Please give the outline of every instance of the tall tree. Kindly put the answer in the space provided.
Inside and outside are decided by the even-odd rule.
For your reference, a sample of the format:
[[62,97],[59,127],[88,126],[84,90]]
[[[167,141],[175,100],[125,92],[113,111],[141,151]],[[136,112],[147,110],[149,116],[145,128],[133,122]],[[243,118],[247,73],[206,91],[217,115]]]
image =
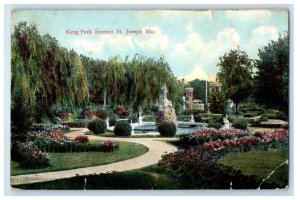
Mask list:
[[61,47],[56,39],[47,34],[42,36],[38,32],[37,27],[33,24],[29,25],[25,22],[21,22],[15,26],[11,38],[11,114],[12,132],[25,132],[33,122],[38,121],[45,115],[49,115],[49,108],[54,104],[64,102],[72,107],[78,107],[84,100],[89,98],[88,91],[88,87],[85,72],[80,59],[78,55],[73,51],[68,52],[65,48]]
[[289,92],[288,88],[289,80],[289,41],[288,32],[284,35],[279,37],[277,41],[272,41],[266,46],[259,50],[259,54],[258,52],[259,59],[255,61],[255,66],[257,70],[255,78],[255,84],[256,88],[255,93],[256,100],[270,108],[273,108],[281,110],[288,114],[288,98]]
[[193,87],[193,95],[195,99],[200,99],[204,101],[205,101],[206,95],[206,81],[204,80],[195,79],[191,81],[187,84],[187,86],[192,87]]
[[219,67],[219,71],[217,74],[217,78],[222,85],[222,91],[225,95],[225,97],[233,100],[236,104],[236,114],[238,111],[238,104],[252,93],[253,84],[252,69],[252,61],[248,57],[247,53],[238,49],[236,50],[232,50],[228,53],[226,53],[221,57],[219,59],[219,63],[216,65]]

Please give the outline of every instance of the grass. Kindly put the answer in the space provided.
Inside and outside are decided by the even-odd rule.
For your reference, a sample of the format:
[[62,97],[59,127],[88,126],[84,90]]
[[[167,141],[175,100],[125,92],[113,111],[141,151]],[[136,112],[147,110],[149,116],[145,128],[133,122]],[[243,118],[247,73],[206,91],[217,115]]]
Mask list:
[[[234,154],[226,156],[221,158],[219,162],[227,166],[231,166],[235,169],[241,170],[243,174],[248,175],[255,175],[263,179],[264,179],[278,166],[282,163],[288,160],[288,153],[279,151],[259,151],[255,152],[250,152]],[[271,176],[268,180],[268,182],[274,182],[278,183],[283,186],[288,185],[288,165],[285,164],[276,170]]]
[[[101,189],[144,189],[148,190],[155,189],[178,189],[178,185],[176,180],[171,176],[156,166],[158,165],[154,165],[140,169],[121,172],[116,172],[104,174],[96,175],[80,176],[52,181],[22,185],[12,186],[21,189],[45,189],[68,190],[83,190],[84,188],[88,190]],[[85,178],[87,183],[85,186]]]
[[[87,189],[85,190],[107,189],[105,190],[120,189],[124,190],[131,189],[143,189],[147,190],[158,189],[181,189],[183,188],[179,179],[156,165],[151,166],[139,169],[122,172],[116,172],[101,174],[93,174],[85,176],[79,176],[63,179],[39,183],[36,183],[12,186],[21,189],[38,189],[73,190],[80,190]],[[265,152],[256,152],[236,154],[224,157],[221,161],[224,164],[230,165],[237,169],[241,169],[246,174],[254,174],[263,178],[278,165],[287,159],[287,153],[267,151]],[[271,181],[282,182],[283,188],[287,182],[287,174],[288,166],[284,165],[276,171],[271,177]],[[86,179],[86,185],[84,184]]]
[[[26,169],[22,168],[18,162],[11,161],[11,175],[29,174],[36,173],[55,171],[59,171],[63,170],[79,168],[107,164],[129,159],[139,156],[147,152],[148,148],[140,144],[127,142],[119,142],[119,149],[115,151],[106,153],[102,152],[91,152],[69,153],[49,153],[50,161],[51,166],[45,168],[35,169]],[[93,144],[96,141],[92,141]]]

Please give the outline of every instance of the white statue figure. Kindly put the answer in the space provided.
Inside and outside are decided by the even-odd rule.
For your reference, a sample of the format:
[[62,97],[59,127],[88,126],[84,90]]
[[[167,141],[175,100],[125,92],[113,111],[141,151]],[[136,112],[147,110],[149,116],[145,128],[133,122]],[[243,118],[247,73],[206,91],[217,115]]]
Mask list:
[[226,114],[227,115],[223,118],[223,122],[224,124],[223,129],[229,129],[230,128],[229,125],[228,115]]
[[167,99],[168,89],[167,91],[167,87],[165,84],[161,89],[161,94],[162,94],[161,98],[161,102],[160,107],[162,109],[166,109],[170,104],[169,100]]
[[139,115],[138,122],[139,126],[142,126],[143,121],[142,123],[143,116],[142,115],[142,111],[143,110],[139,109]]

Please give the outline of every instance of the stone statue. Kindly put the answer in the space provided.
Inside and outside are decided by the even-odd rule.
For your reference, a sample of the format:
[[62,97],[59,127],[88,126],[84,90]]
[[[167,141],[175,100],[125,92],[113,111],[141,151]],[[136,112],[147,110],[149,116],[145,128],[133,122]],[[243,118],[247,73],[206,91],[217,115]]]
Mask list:
[[223,122],[224,124],[223,129],[229,129],[230,127],[229,128],[230,123],[228,119],[228,115],[226,114],[227,115],[223,118]]
[[176,125],[176,120],[177,122],[175,111],[170,100],[168,100],[167,96],[168,92],[167,87],[168,86],[164,85],[163,86],[161,89],[159,99],[159,108],[157,112],[156,119],[156,125],[158,126],[162,121],[166,120],[174,122]]

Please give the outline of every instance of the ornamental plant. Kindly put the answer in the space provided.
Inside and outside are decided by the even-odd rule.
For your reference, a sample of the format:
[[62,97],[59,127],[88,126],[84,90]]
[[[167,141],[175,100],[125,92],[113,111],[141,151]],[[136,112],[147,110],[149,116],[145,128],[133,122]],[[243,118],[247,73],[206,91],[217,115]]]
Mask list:
[[75,141],[79,143],[87,143],[89,141],[88,136],[83,135],[79,135],[75,137]]
[[108,140],[104,140],[106,141],[101,141],[100,144],[100,151],[103,152],[111,152],[117,150],[119,147],[119,143],[116,141]]
[[116,110],[117,115],[121,118],[126,118],[128,115],[128,110],[125,110],[127,109],[123,106],[118,106]]
[[80,114],[80,118],[83,119],[90,119],[94,118],[95,114],[92,108],[88,107],[84,108]]
[[105,131],[107,127],[106,122],[104,120],[100,119],[99,120],[98,118],[88,123],[88,129],[96,134],[103,134]]
[[108,114],[108,112],[104,109],[98,109],[96,112],[96,116],[101,119],[105,120],[107,118]]
[[23,143],[18,143],[17,151],[19,160],[24,168],[40,168],[45,167],[50,165],[48,153],[43,153],[38,147],[37,145],[30,141],[28,141]]
[[259,182],[256,178],[243,175],[240,171],[234,170],[233,168],[225,166],[216,162],[219,157],[218,153],[212,150],[212,151],[201,148],[192,148],[194,149],[176,151],[176,152],[163,155],[161,160],[159,161],[158,166],[169,173],[176,178],[177,182],[180,184],[180,188],[187,189],[230,189],[230,182],[232,182],[232,187],[238,189],[246,189],[257,188]]
[[161,136],[166,137],[174,137],[176,133],[176,124],[175,126],[174,122],[165,120],[166,121],[161,122],[157,129]]
[[126,121],[120,121],[116,123],[114,130],[114,135],[119,136],[130,136],[131,134],[132,128],[130,124]]
[[206,142],[219,140],[223,140],[230,139],[238,137],[244,137],[248,135],[246,131],[239,130],[235,129],[221,129],[217,130],[212,128],[208,128],[208,129],[197,130],[186,134],[182,134],[179,136],[181,145],[186,147],[193,146],[201,145],[205,143]]
[[256,135],[240,138],[227,139],[222,141],[220,140],[207,142],[203,144],[204,149],[209,149],[220,150],[220,149],[229,147],[230,148],[234,148],[251,149],[253,145],[255,145],[259,143],[268,143],[274,140],[279,140],[284,139],[288,137],[288,132],[285,130],[281,131],[275,131],[262,134]]

